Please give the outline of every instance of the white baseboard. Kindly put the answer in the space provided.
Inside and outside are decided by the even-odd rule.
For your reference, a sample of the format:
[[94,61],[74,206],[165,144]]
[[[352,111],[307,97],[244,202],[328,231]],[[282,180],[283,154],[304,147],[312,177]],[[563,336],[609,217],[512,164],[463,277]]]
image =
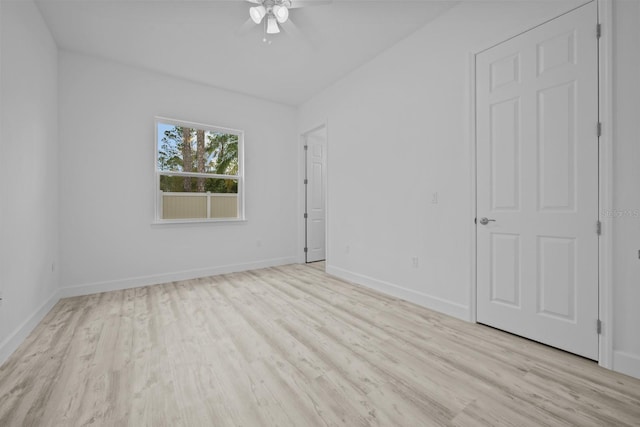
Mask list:
[[467,321],[469,320],[470,312],[469,307],[440,298],[432,296],[376,279],[357,273],[352,272],[338,267],[328,265],[326,271],[330,274],[345,280],[373,289],[391,296],[405,300],[441,313]]
[[24,341],[28,336],[42,320],[59,300],[60,298],[59,291],[56,291],[43,303],[0,344],[0,365],[2,365]]
[[297,262],[297,257],[287,257],[244,263],[227,265],[201,269],[188,270],[172,273],[137,277],[119,280],[107,281],[75,286],[64,287],[60,289],[60,298],[65,298],[119,290],[128,289],[177,281],[186,280],[216,275],[264,268],[281,265],[292,264]]
[[640,356],[620,351],[614,350],[613,355],[613,370],[636,378],[640,379]]

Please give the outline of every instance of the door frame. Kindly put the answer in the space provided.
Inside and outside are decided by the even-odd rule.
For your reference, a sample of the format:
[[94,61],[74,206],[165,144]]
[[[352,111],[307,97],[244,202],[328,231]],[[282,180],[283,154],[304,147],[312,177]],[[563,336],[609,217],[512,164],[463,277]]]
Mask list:
[[325,158],[325,185],[324,189],[325,193],[324,203],[325,215],[325,257],[327,264],[329,259],[329,236],[328,232],[329,220],[328,203],[329,185],[329,174],[328,176],[329,163],[328,159],[329,151],[328,121],[326,120],[304,131],[299,134],[298,148],[299,168],[299,197],[298,228],[299,232],[298,263],[302,264],[306,264],[306,255],[304,251],[306,243],[306,222],[304,216],[306,208],[306,191],[304,182],[307,157],[304,148],[304,146],[308,135],[324,128],[326,149]]
[[[594,0],[597,5],[598,21],[601,25],[602,31],[599,42],[598,63],[599,120],[602,124],[602,131],[599,140],[599,186],[598,190],[599,204],[598,218],[603,226],[598,245],[599,283],[598,289],[599,303],[599,318],[602,323],[602,329],[598,337],[599,354],[598,365],[612,370],[613,340],[613,323],[612,294],[613,276],[612,272],[613,260],[612,256],[613,242],[613,219],[602,213],[613,211],[613,135],[611,131],[613,121],[612,98],[613,89],[612,70],[612,0]],[[471,206],[469,219],[471,240],[470,251],[471,278],[469,296],[469,321],[477,324],[477,240],[475,220],[477,216],[477,157],[476,153],[477,135],[476,112],[476,55],[492,47],[583,6],[589,2],[580,5],[538,25],[513,35],[497,43],[474,52],[470,52],[468,56],[469,75],[468,86],[468,129],[470,152],[470,181]]]

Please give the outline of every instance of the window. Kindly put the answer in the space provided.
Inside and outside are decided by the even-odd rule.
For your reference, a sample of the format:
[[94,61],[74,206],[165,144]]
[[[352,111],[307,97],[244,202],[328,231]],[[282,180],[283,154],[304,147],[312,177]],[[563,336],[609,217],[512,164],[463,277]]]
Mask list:
[[187,222],[212,222],[244,219],[243,170],[243,131],[161,118],[156,118],[156,221],[164,223]]

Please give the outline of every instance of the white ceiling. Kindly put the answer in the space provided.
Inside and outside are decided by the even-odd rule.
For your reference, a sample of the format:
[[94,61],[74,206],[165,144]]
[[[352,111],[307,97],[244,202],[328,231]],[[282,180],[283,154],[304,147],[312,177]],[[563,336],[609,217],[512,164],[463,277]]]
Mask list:
[[243,0],[37,0],[38,5],[59,47],[68,50],[97,56],[214,86],[290,105],[298,105],[351,71],[409,35],[456,4],[454,0],[390,0],[382,1],[360,0],[335,0],[331,3],[291,10],[290,18],[295,27],[271,37],[271,44],[263,43],[263,26],[248,25],[248,10],[252,5]]

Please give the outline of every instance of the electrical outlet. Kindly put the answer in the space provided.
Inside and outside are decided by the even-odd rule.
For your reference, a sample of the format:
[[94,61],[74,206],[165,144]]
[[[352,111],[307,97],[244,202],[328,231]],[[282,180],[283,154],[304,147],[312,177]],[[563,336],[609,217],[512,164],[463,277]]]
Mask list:
[[262,241],[260,240],[256,240],[256,246],[260,248],[261,246],[262,248]]
[[432,192],[432,196],[431,203],[434,204],[438,204],[438,192],[434,192],[433,194]]
[[412,264],[413,268],[418,268],[419,262],[418,257],[412,257]]
[[348,254],[350,253],[350,245],[346,245],[345,248],[345,253]]

